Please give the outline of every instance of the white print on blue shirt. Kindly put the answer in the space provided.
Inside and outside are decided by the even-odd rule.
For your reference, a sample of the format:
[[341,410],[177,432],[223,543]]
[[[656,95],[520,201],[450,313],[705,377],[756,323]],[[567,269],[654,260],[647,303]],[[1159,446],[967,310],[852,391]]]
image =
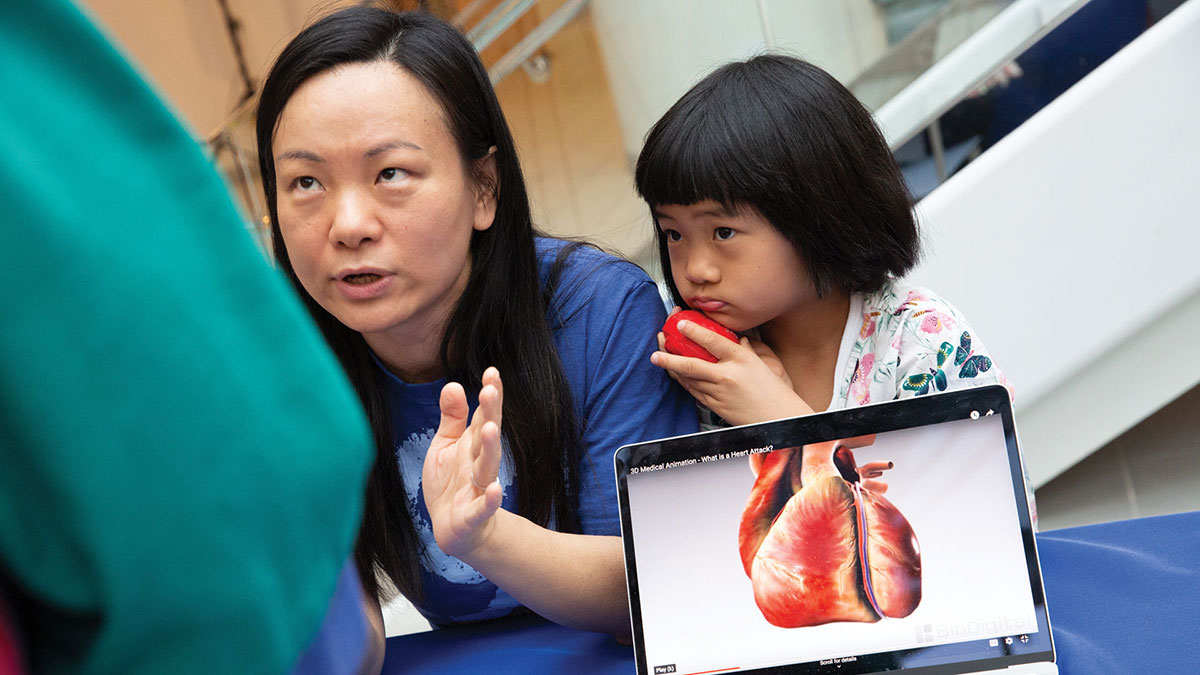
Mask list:
[[[405,486],[406,506],[412,518],[418,538],[422,565],[431,573],[449,583],[471,586],[488,582],[486,578],[466,563],[445,553],[437,546],[421,488],[422,469],[428,449],[436,433],[436,428],[430,428],[421,433],[414,433],[398,445],[396,454]],[[518,602],[502,590],[498,589],[486,607],[481,607],[479,612],[453,617],[460,622],[497,616],[496,610],[501,609],[507,611],[519,606]],[[511,453],[506,439],[502,439],[502,455],[499,470],[499,479],[504,492],[506,504],[512,499],[514,476]]]

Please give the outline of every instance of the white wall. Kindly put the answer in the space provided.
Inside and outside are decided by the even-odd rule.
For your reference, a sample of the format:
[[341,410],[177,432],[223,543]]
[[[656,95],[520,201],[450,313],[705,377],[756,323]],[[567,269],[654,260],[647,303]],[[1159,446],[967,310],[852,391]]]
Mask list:
[[1200,163],[1194,158],[1200,147],[1200,0],[1190,0],[930,195],[918,206],[929,237],[925,261],[912,278],[939,291],[962,309],[1016,386],[1019,430],[1035,485],[1041,485],[1200,382],[1200,240]]
[[[619,116],[627,157],[636,158],[647,130],[677,99],[706,74],[723,63],[767,51],[769,35],[774,47],[808,59],[845,81],[853,78],[883,52],[886,46],[882,16],[871,0],[764,0],[760,3],[741,0],[601,0],[590,5]],[[760,15],[760,4],[769,22],[765,36]]]

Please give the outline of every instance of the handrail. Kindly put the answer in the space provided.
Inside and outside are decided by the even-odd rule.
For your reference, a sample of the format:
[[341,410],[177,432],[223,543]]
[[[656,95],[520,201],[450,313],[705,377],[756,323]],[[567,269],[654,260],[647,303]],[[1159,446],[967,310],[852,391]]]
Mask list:
[[589,4],[589,0],[567,0],[539,25],[528,33],[517,45],[495,62],[488,72],[493,85],[515,70],[572,20]]
[[895,149],[929,126],[1002,67],[1025,51],[1038,40],[1087,3],[1090,0],[1017,0],[879,108],[875,117],[890,147]]
[[467,39],[471,41],[477,52],[481,52],[531,8],[537,0],[506,0],[495,8],[474,27],[466,32]]
[[[878,108],[910,84],[942,56],[946,55],[1003,10],[1012,4],[1014,0],[948,0],[919,25],[915,27],[889,48],[886,54],[876,60],[856,76],[847,86],[864,105],[873,110]],[[980,18],[984,18],[956,41],[946,39],[945,31],[952,23],[957,29],[965,16],[974,24]]]
[[242,118],[253,115],[258,103],[258,95],[256,92],[255,95],[239,103],[213,130],[203,137],[203,141],[204,145],[212,147],[219,143],[220,139],[227,131],[231,127]]

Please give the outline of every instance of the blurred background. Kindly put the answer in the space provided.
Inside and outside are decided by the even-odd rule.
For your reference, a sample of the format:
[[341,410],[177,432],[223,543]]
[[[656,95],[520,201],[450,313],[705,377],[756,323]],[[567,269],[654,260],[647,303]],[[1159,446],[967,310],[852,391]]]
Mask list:
[[[1200,264],[1200,207],[1192,195],[1200,184],[1200,124],[1200,0],[425,0],[365,3],[430,11],[457,24],[481,52],[516,138],[539,228],[551,234],[586,238],[632,259],[657,275],[649,213],[634,193],[631,168],[648,128],[678,97],[717,65],[765,51],[780,51],[806,58],[833,73],[873,110],[906,177],[925,231],[925,260],[910,277],[940,292],[964,312],[1015,386],[1019,433],[1036,491],[1042,529],[1200,509],[1200,363]],[[266,214],[257,174],[253,132],[254,93],[275,55],[304,25],[345,2],[302,0],[79,0],[175,108],[224,173],[255,239],[267,250]],[[420,618],[389,608],[388,634],[424,629]]]

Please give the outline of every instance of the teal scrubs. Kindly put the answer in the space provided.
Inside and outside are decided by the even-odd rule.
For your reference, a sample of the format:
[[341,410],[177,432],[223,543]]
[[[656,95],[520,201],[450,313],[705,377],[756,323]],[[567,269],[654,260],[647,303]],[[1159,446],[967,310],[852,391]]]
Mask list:
[[281,673],[290,669],[318,631],[357,531],[372,445],[364,416],[341,370],[281,276],[267,265],[198,144],[90,22],[66,0],[1,1],[0,8],[0,422],[0,583],[23,631],[31,666],[43,672],[148,673]]

